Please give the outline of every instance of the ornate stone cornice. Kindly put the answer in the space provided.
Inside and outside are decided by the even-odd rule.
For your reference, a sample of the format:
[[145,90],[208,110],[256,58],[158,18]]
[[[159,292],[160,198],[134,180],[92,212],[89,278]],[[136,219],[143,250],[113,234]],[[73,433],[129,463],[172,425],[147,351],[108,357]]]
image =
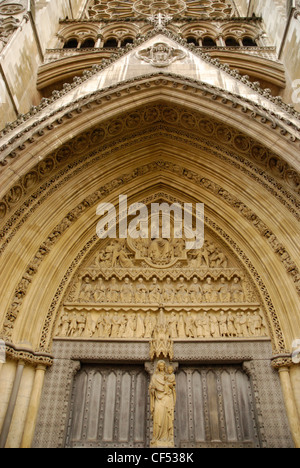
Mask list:
[[[175,15],[173,18],[173,22],[186,23],[193,23],[191,22],[200,23],[209,23],[213,22],[222,23],[232,23],[236,22],[240,23],[247,22],[245,23],[253,22],[257,22],[261,23],[263,21],[262,18],[257,16],[243,17],[234,16],[229,18],[216,18],[212,17],[209,19],[198,18],[192,17],[188,17],[183,18]],[[92,23],[104,24],[109,23],[118,23],[125,24],[129,22],[146,22],[146,18],[125,17],[127,18],[101,18],[101,20],[89,18],[90,19],[79,19],[81,20],[73,19],[61,19],[58,24],[71,24],[75,23],[79,25],[81,24]]]
[[35,352],[26,348],[21,347],[14,344],[10,342],[5,343],[6,350],[6,354],[7,358],[18,361],[23,361],[23,362],[33,366],[37,366],[42,365],[46,367],[52,366],[53,362],[53,356],[45,352]]

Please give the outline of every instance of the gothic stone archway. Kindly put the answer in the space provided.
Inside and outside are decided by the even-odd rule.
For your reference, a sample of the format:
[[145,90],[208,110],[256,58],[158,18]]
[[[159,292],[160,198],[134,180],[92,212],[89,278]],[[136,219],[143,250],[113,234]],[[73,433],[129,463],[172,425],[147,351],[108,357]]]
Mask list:
[[[190,289],[195,275],[202,289],[210,273],[220,295],[222,290],[221,277],[225,279],[224,291],[233,287],[234,276],[241,281],[243,272],[259,297],[258,301],[235,304],[231,302],[199,302],[198,309],[191,302],[172,304],[166,314],[183,313],[186,321],[189,311],[194,321],[206,313],[219,320],[222,311],[228,323],[229,312],[235,317],[239,314],[260,317],[262,311],[265,334],[257,336],[251,331],[251,336],[213,336],[179,337],[174,346],[175,356],[184,373],[187,363],[197,364],[196,380],[202,376],[203,366],[226,361],[236,364],[250,377],[251,385],[266,384],[260,376],[269,375],[269,387],[261,387],[260,396],[273,387],[273,405],[283,406],[277,378],[270,367],[272,352],[284,354],[292,339],[295,321],[290,304],[297,304],[299,280],[295,242],[296,232],[298,186],[294,169],[270,148],[274,128],[267,131],[264,144],[259,142],[261,124],[252,121],[247,133],[238,126],[237,110],[227,112],[226,102],[214,101],[211,109],[223,108],[223,114],[216,120],[204,107],[209,101],[199,97],[199,109],[195,110],[195,93],[187,99],[186,85],[169,78],[150,81],[151,103],[144,104],[150,87],[135,89],[137,100],[133,108],[125,99],[128,110],[123,116],[117,111],[114,91],[104,106],[111,118],[97,123],[99,110],[94,96],[84,109],[79,108],[75,123],[70,112],[56,124],[55,133],[65,142],[51,152],[44,143],[48,140],[54,142],[50,122],[41,146],[33,136],[28,148],[39,153],[40,159],[28,158],[28,152],[23,153],[24,163],[18,181],[9,186],[9,177],[3,187],[7,191],[1,203],[1,214],[3,221],[1,253],[6,268],[1,272],[13,287],[3,293],[5,313],[2,335],[12,358],[24,357],[30,362],[50,363],[50,351],[58,358],[67,356],[65,369],[56,371],[55,365],[47,374],[49,379],[43,396],[40,421],[36,434],[36,445],[42,444],[46,410],[60,371],[64,373],[63,396],[59,402],[67,408],[72,387],[72,359],[78,362],[120,362],[120,354],[137,366],[149,359],[149,347],[145,336],[129,337],[130,353],[123,336],[117,344],[111,336],[89,336],[84,325],[81,337],[76,327],[65,336],[56,329],[64,327],[59,320],[64,296],[81,284],[73,275],[96,246],[96,207],[99,200],[115,202],[122,189],[133,202],[162,193],[170,200],[189,201],[203,201],[207,207],[207,224],[211,237],[207,246],[214,257],[212,269],[205,274],[196,257],[185,259],[195,263],[185,279],[186,288]],[[94,323],[103,306],[99,290],[100,310],[83,302],[66,304],[68,314],[86,314]],[[219,256],[232,257],[221,250],[219,242],[223,243],[239,264],[240,273],[215,271],[223,268]],[[50,441],[55,445],[64,445],[65,423],[51,424],[55,433]],[[150,303],[133,311],[145,321],[146,307],[155,315],[158,306]],[[269,445],[275,444],[274,433],[263,439],[259,428],[254,443]],[[254,410],[252,421],[257,421],[261,401],[249,399]],[[123,313],[124,303],[117,312],[108,302],[108,313],[126,314],[133,308],[130,304]],[[105,288],[112,278],[101,273],[90,278],[93,283],[103,277]],[[284,410],[280,415],[282,433],[288,434]],[[279,433],[280,445],[290,445],[290,438]],[[143,278],[148,290],[155,272]],[[132,247],[122,255],[133,261],[134,251]],[[176,287],[180,276],[179,272],[171,277]],[[266,424],[271,429],[269,416],[263,411]],[[290,163],[293,142],[286,153]],[[9,163],[12,169],[19,160],[12,158]],[[117,277],[118,285],[125,277],[124,272]],[[277,219],[271,217],[276,203]],[[225,443],[225,430],[218,426],[220,431]],[[231,120],[225,124],[224,117],[226,113]],[[85,111],[89,114],[91,123],[87,123]],[[160,273],[159,281],[164,282],[166,278]],[[130,276],[130,282],[137,281],[136,276]],[[173,97],[167,96],[171,85]],[[285,224],[278,224],[278,219],[285,219]],[[282,135],[277,147],[284,144]],[[77,136],[70,130],[79,128]],[[263,369],[258,364],[264,361],[266,365]],[[56,409],[57,415],[62,408],[59,404]],[[25,151],[21,144],[17,151]],[[284,236],[289,229],[291,236]],[[240,349],[235,346],[241,340]],[[186,102],[182,107],[183,94]],[[21,236],[23,245],[17,241]]]

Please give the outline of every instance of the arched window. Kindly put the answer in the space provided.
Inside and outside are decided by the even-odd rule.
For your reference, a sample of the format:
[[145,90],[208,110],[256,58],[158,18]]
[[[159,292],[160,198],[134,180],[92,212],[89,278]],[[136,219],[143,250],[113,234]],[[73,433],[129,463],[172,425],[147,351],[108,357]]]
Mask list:
[[195,37],[188,37],[187,39],[187,43],[190,44],[195,44],[193,45],[197,46],[199,45]]
[[235,47],[240,46],[239,42],[233,37],[229,37],[225,39],[225,42],[226,46],[231,47]]
[[90,39],[86,39],[81,45],[82,50],[84,48],[94,48],[95,46],[95,41],[93,39],[89,38]]
[[126,38],[122,40],[121,47],[126,47],[127,44],[133,44],[133,42],[134,42],[132,38]]
[[76,49],[78,47],[78,43],[77,39],[73,38],[71,39],[69,39],[64,45],[64,49]]
[[118,42],[117,40],[113,38],[110,38],[106,40],[104,44],[104,48],[114,48],[118,47]]
[[247,47],[256,47],[257,45],[256,41],[250,37],[244,37],[242,41],[244,46]]
[[205,47],[214,47],[216,46],[216,42],[210,37],[204,37],[202,40],[202,46]]

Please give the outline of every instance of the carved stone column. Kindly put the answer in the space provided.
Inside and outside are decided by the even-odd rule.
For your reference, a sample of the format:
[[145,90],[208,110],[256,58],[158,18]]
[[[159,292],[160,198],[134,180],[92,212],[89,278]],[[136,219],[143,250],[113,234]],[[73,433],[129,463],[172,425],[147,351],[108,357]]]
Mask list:
[[25,365],[25,361],[19,361],[18,364],[15,378],[10,398],[3,425],[0,437],[0,448],[4,448],[7,440],[10,428],[15,407],[17,398],[24,369]]
[[34,381],[27,415],[25,425],[21,446],[21,448],[31,448],[32,443],[37,419],[40,401],[44,380],[45,375],[46,367],[45,365],[38,365],[36,369]]
[[282,388],[286,409],[290,425],[292,435],[296,448],[300,448],[300,424],[297,407],[291,381],[290,374],[290,368],[292,365],[292,361],[290,355],[283,355],[281,356],[275,356],[272,361],[272,366],[278,370]]

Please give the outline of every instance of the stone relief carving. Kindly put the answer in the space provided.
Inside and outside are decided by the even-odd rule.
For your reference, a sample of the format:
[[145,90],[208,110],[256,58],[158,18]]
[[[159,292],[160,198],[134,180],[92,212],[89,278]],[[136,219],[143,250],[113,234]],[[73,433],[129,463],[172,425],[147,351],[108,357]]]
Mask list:
[[[75,220],[90,206],[90,202],[86,200],[73,210],[54,230],[38,251],[32,262],[33,274],[36,274],[37,269],[44,257],[60,236],[70,225]],[[15,292],[14,300],[7,313],[3,328],[3,336],[10,337],[14,323],[18,315],[18,313],[30,283],[24,288],[19,285]],[[198,175],[189,171],[186,174],[189,180],[194,177],[207,188],[212,190],[228,200],[231,196],[228,192],[220,189],[220,187],[206,179],[199,179]],[[104,194],[110,193],[108,189],[102,188],[97,196],[93,195],[92,203],[95,203]],[[181,172],[184,170],[167,162],[163,162],[158,164],[158,167],[165,166],[169,169],[174,166],[174,170]],[[278,323],[276,314],[274,311],[271,313],[276,325],[276,332],[280,337],[281,335],[280,327]],[[260,226],[261,223],[256,227],[261,231],[263,236],[267,231],[266,225]],[[257,217],[255,216],[250,218],[255,224],[259,221]],[[124,175],[120,184],[124,183],[125,177]],[[289,268],[293,268],[291,271],[295,270],[292,263]],[[288,262],[290,258],[286,258],[285,261]],[[268,302],[273,310],[273,308],[269,300]],[[135,172],[135,177],[140,174]],[[233,202],[235,203],[236,198],[233,198]],[[116,187],[115,182],[112,186]],[[244,209],[244,205],[242,205],[242,209]],[[282,255],[286,254],[284,251]],[[157,165],[155,162],[154,167]],[[152,163],[150,165],[152,168]]]
[[[185,251],[183,245],[178,245],[177,239],[162,239],[155,248],[151,239],[110,240],[106,245],[89,257],[85,264],[78,272],[66,297],[56,331],[56,336],[68,338],[121,339],[132,340],[141,339],[150,341],[152,360],[155,356],[172,357],[172,341],[177,339],[182,340],[198,339],[255,338],[268,336],[268,332],[263,313],[259,303],[259,299],[245,273],[227,251],[218,243],[208,236],[201,251]],[[159,255],[152,255],[157,247]]]
[[158,68],[162,68],[166,67],[170,65],[174,62],[178,60],[182,60],[186,57],[186,53],[180,49],[176,49],[172,47],[165,43],[157,43],[147,49],[144,49],[136,53],[137,58],[147,63],[149,63],[153,66]]
[[[114,276],[108,281],[104,281],[101,276],[94,279],[87,274],[82,280],[79,293],[75,299],[72,293],[69,297],[74,303],[83,304],[125,304],[129,305],[160,304],[197,304],[202,303],[213,304],[227,303],[242,304],[249,301],[253,295],[252,291],[247,290],[243,280],[238,276],[234,276],[230,281],[224,276],[220,276],[218,280],[206,275],[204,271],[202,276],[206,279],[202,281],[199,278],[199,274],[190,280],[186,280],[187,274],[181,275],[176,282],[169,275],[161,282],[156,276],[150,281],[145,281],[142,276],[132,282],[130,276],[125,277],[125,279],[120,281]],[[222,274],[222,270],[218,270],[218,274]],[[181,274],[177,270],[174,275]],[[189,276],[192,270],[187,270]],[[175,272],[171,272],[172,276]]]
[[158,317],[151,320],[151,317],[148,317],[147,323],[150,321],[152,328],[147,330],[147,332],[151,333],[150,338],[150,356],[151,360],[163,358],[173,360],[174,355],[173,338],[170,332],[169,321],[164,313],[164,309],[161,307]]
[[160,312],[132,312],[92,312],[88,311],[76,312],[70,307],[66,307],[59,321],[56,332],[57,336],[62,338],[106,339],[147,340],[151,342],[151,349],[150,354],[152,360],[156,356],[172,357],[172,340],[179,340],[184,341],[193,339],[232,338],[259,338],[268,336],[267,328],[263,314],[257,306],[250,307],[228,308],[224,311],[219,308],[204,308],[203,312],[185,312],[172,311],[164,314],[164,325],[160,325]]

